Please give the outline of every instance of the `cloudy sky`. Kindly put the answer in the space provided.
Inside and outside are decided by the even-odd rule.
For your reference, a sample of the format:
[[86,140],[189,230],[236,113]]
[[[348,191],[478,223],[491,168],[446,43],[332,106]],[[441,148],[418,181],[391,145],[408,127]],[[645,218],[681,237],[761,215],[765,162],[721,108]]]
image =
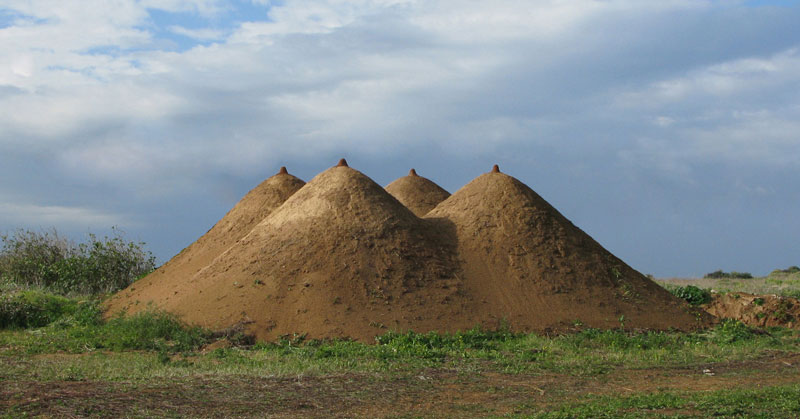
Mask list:
[[78,239],[88,231],[103,234],[116,225],[131,239],[145,241],[162,263],[205,232],[244,194],[283,165],[306,181],[343,157],[383,186],[413,168],[453,192],[495,164],[526,183],[602,244],[641,272],[664,276],[700,275],[718,269],[764,273],[800,262],[800,1],[610,0],[473,1],[390,0],[238,0],[3,0],[0,4],[0,230],[53,227]]

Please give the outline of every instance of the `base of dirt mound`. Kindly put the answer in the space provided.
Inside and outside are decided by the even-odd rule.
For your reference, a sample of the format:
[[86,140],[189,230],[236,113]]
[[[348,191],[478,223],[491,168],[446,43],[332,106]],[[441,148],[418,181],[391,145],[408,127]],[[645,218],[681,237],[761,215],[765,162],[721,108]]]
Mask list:
[[703,307],[707,312],[718,318],[729,318],[737,320],[754,327],[763,327],[778,326],[796,329],[800,329],[800,300],[794,298],[771,295],[759,295],[737,292],[722,294],[712,294],[712,301]]

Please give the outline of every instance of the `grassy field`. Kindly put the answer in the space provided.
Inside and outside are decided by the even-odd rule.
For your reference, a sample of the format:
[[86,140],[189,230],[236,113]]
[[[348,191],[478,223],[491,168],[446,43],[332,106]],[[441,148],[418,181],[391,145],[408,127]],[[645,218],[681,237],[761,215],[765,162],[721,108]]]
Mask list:
[[681,286],[692,285],[721,293],[732,292],[745,292],[755,294],[771,294],[789,296],[796,298],[800,298],[800,274],[794,273],[784,273],[776,272],[764,277],[760,277],[749,279],[725,278],[679,278],[659,279],[655,280],[662,285],[668,284]]
[[[370,345],[349,341],[308,341],[296,335],[271,344],[252,344],[243,336],[220,337],[199,328],[188,328],[167,314],[152,313],[104,322],[100,319],[96,301],[82,297],[57,297],[34,289],[19,293],[5,288],[0,303],[0,315],[7,324],[0,332],[0,417],[155,417],[577,417],[704,417],[711,416],[800,417],[800,331],[777,328],[755,330],[735,321],[724,321],[713,329],[691,333],[585,329],[576,324],[574,333],[557,336],[474,330],[453,335],[441,334],[388,333]],[[797,274],[781,277],[690,283],[723,291],[793,292],[799,289]]]

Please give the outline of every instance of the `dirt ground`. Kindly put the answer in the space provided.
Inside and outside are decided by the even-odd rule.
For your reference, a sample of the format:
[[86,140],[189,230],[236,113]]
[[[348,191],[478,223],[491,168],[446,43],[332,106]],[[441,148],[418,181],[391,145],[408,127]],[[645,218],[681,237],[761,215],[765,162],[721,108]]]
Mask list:
[[[558,373],[528,374],[478,373],[462,374],[443,368],[424,370],[420,373],[395,375],[357,374],[271,378],[196,375],[189,378],[164,378],[150,383],[81,381],[27,381],[5,382],[0,391],[0,411],[11,417],[21,416],[64,417],[110,416],[133,417],[405,417],[466,417],[529,414],[581,400],[592,395],[628,395],[667,391],[700,392],[729,389],[747,389],[800,382],[800,354],[772,352],[756,360],[718,363],[684,368],[629,369],[622,367],[604,374],[585,377]],[[691,411],[673,411],[660,413],[692,415]]]

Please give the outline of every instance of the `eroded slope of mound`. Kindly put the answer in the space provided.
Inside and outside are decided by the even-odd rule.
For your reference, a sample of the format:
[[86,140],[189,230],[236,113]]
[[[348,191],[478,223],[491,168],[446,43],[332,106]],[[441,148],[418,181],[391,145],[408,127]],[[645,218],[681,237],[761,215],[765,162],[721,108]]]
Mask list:
[[450,196],[448,192],[435,183],[428,179],[418,175],[414,169],[411,169],[408,176],[402,177],[387,185],[385,189],[388,192],[409,209],[417,216],[422,217],[440,203]]
[[513,328],[520,330],[540,330],[544,328],[562,328],[578,322],[591,327],[678,328],[692,328],[706,323],[711,318],[704,313],[693,312],[688,306],[614,256],[567,219],[531,189],[514,178],[494,170],[477,178],[451,196],[426,215],[426,219],[452,223],[456,233],[463,272],[463,292],[473,300],[472,308],[483,319],[506,319]]
[[312,338],[349,337],[368,341],[388,328],[424,330],[443,329],[442,324],[462,328],[474,326],[474,318],[466,322],[456,315],[464,309],[450,304],[457,292],[455,256],[450,233],[437,222],[420,219],[370,179],[359,172],[346,166],[338,166],[323,172],[308,183],[259,224],[247,235],[190,280],[187,288],[161,306],[182,316],[186,321],[217,329],[239,324],[260,339],[274,339],[284,334],[303,333]]
[[111,314],[125,307],[131,312],[136,312],[146,307],[151,303],[158,307],[167,308],[165,304],[170,295],[186,287],[190,278],[244,236],[256,225],[302,187],[306,182],[287,173],[285,168],[281,168],[279,173],[267,179],[251,190],[221,219],[205,234],[155,271],[114,296],[106,304]]

